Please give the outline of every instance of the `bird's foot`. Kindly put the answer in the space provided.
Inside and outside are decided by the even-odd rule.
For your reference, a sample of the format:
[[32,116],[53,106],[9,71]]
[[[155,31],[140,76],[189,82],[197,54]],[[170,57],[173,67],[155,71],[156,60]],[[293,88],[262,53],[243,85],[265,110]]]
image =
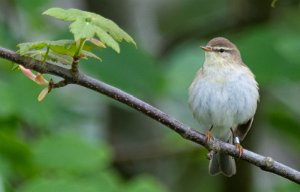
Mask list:
[[243,152],[243,148],[241,144],[240,145],[240,141],[238,137],[234,137],[234,144],[239,153],[239,158],[242,156]]
[[213,137],[211,130],[212,130],[213,126],[211,126],[209,130],[208,129],[205,135],[205,141],[206,143],[210,142],[210,141]]
[[233,129],[231,127],[230,131],[231,129],[233,139],[233,143],[238,151],[239,153],[238,159],[239,158],[242,156],[243,152],[243,148],[241,144],[240,145],[240,140],[238,136],[235,136]]

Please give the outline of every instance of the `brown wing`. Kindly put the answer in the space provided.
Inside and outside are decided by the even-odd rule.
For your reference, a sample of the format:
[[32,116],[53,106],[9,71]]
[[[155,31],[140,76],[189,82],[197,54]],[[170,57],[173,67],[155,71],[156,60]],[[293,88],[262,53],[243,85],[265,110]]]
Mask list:
[[235,130],[234,135],[235,136],[239,137],[240,141],[242,141],[244,139],[251,127],[253,122],[253,118],[250,119],[246,122],[242,124],[238,125],[237,129]]

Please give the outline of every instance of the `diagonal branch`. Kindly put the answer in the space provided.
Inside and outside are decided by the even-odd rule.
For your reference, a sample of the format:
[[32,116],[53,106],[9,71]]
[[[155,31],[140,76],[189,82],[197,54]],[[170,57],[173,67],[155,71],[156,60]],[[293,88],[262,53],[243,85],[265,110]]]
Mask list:
[[[239,157],[239,152],[234,145],[229,144],[216,139],[212,140],[208,143],[205,142],[205,135],[194,130],[180,122],[174,118],[156,108],[137,98],[119,89],[100,81],[81,73],[75,76],[73,75],[71,70],[46,62],[37,61],[27,57],[23,57],[16,53],[7,49],[0,47],[0,57],[14,62],[25,67],[26,68],[34,70],[40,73],[45,73],[54,75],[62,78],[69,83],[73,83],[101,93],[128,106],[165,125],[186,139],[203,146],[210,151],[210,150],[219,151],[233,156],[237,158]],[[252,164],[257,166],[266,171],[279,175],[296,183],[300,184],[300,172],[272,159],[271,157],[267,157],[260,155],[248,150],[245,150],[240,158]]]

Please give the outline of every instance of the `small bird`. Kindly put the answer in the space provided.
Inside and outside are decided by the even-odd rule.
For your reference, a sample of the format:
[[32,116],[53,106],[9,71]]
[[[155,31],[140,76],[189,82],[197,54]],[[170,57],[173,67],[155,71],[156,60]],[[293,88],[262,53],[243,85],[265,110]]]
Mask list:
[[[235,144],[239,149],[241,156],[242,150],[240,143],[245,137],[251,127],[259,98],[258,85],[253,74],[247,66],[243,63],[240,52],[236,46],[226,38],[220,37],[216,37],[209,41],[206,46],[201,47],[205,52],[205,60],[203,65],[198,71],[194,80],[189,88],[189,104],[195,118],[199,123],[208,129],[206,136],[208,141],[213,136],[223,141]],[[233,176],[236,172],[236,167],[234,158],[226,154],[216,152],[212,152],[209,165],[209,173],[212,175],[222,174],[229,177]]]

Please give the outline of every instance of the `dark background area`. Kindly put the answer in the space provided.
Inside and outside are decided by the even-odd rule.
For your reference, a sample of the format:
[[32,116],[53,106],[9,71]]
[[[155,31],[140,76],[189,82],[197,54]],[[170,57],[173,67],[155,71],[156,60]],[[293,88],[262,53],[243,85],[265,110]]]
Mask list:
[[[94,52],[104,60],[101,62],[91,59],[80,64],[81,69],[92,76],[132,94],[159,108],[195,129],[202,130],[192,116],[187,104],[188,88],[197,70],[204,61],[204,54],[198,47],[205,44],[212,38],[218,36],[227,37],[239,47],[244,61],[253,71],[259,84],[261,96],[253,127],[243,143],[243,147],[266,156],[270,156],[279,161],[300,170],[300,101],[300,2],[296,0],[278,0],[274,9],[271,6],[272,0],[162,0],[66,0],[62,1],[46,0],[0,0],[0,46],[16,50],[16,44],[29,41],[72,38],[67,28],[67,24],[40,14],[50,7],[76,8],[97,13],[114,21],[137,41],[138,47],[122,43],[120,55],[109,49]],[[299,186],[285,179],[262,170],[241,160],[237,160],[238,172],[232,179],[221,176],[212,177],[208,175],[207,150],[181,138],[175,133],[141,114],[99,94],[73,85],[51,92],[43,102],[39,103],[36,98],[42,89],[18,71],[12,71],[12,65],[4,60],[0,60],[0,191],[35,192],[70,191],[75,192],[114,191],[137,192],[183,192],[213,191],[228,192],[242,191],[247,192],[259,191],[272,192],[299,191]]]

